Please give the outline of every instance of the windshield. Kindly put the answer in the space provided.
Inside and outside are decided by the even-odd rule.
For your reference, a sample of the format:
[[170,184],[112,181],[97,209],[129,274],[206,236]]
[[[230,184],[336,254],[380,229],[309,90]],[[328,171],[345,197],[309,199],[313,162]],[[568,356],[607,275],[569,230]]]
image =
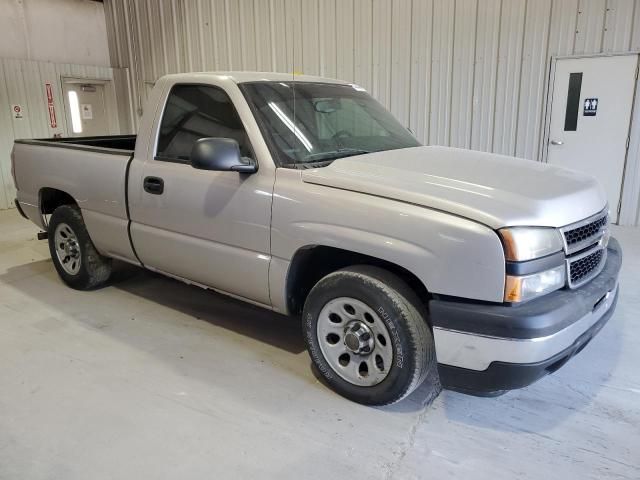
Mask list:
[[420,146],[419,142],[383,107],[361,88],[349,85],[300,82],[256,82],[241,84],[241,88],[253,109],[271,152],[280,166],[293,168],[316,167],[344,157],[374,152]]

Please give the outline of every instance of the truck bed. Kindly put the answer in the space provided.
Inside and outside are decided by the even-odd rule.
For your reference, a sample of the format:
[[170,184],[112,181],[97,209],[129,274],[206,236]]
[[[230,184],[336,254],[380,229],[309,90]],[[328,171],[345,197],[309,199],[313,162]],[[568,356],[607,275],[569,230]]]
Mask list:
[[42,195],[52,195],[51,191],[60,191],[72,197],[80,207],[85,224],[96,247],[101,253],[124,259],[135,258],[128,237],[127,189],[128,167],[133,156],[136,140],[136,135],[109,136],[22,140],[16,140],[13,152],[13,170],[17,191],[17,200],[25,214],[39,227],[46,230],[46,219],[42,207]]
[[136,135],[112,135],[110,136],[67,137],[62,138],[28,139],[16,140],[15,143],[20,144],[36,145],[76,149],[106,153],[125,154],[130,154],[134,151],[136,142]]

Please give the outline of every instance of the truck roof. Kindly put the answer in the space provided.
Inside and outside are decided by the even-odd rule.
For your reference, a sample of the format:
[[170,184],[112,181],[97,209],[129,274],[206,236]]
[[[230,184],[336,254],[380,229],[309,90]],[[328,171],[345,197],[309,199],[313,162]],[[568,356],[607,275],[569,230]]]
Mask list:
[[350,83],[340,80],[316,76],[287,73],[265,72],[239,71],[223,71],[221,72],[197,72],[165,75],[169,78],[174,77],[183,77],[188,76],[192,78],[207,77],[215,76],[221,79],[230,79],[236,83],[240,83],[262,81],[270,81],[281,82],[294,81],[315,82],[341,84],[347,85]]

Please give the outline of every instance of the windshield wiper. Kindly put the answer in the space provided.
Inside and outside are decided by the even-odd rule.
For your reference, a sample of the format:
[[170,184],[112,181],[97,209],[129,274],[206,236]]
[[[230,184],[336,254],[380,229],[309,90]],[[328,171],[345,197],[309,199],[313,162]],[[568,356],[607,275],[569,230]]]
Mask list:
[[304,163],[310,162],[309,163],[325,161],[330,161],[351,156],[359,155],[363,154],[372,153],[368,150],[349,148],[342,148],[337,150],[328,152],[321,152],[309,155],[304,158]]
[[319,161],[304,162],[300,162],[288,163],[281,166],[286,168],[307,169],[320,168],[325,167],[331,164],[334,160],[317,160]]
[[[325,167],[330,165],[334,160],[347,157],[369,153],[372,153],[370,151],[361,149],[344,148],[335,151],[327,152],[322,152],[306,156],[304,160],[281,165],[286,168],[308,169]],[[313,160],[308,159],[317,158]]]

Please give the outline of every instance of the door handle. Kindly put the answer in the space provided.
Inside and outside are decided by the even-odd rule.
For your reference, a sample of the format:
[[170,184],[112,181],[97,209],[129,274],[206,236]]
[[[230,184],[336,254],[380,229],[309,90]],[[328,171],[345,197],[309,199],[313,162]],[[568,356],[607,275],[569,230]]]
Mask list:
[[149,176],[144,178],[143,187],[145,191],[151,194],[160,195],[163,193],[164,187],[164,180],[158,177],[153,177]]
[[551,140],[550,144],[551,143],[553,145],[559,145],[557,146],[563,145],[564,142],[559,140]]

